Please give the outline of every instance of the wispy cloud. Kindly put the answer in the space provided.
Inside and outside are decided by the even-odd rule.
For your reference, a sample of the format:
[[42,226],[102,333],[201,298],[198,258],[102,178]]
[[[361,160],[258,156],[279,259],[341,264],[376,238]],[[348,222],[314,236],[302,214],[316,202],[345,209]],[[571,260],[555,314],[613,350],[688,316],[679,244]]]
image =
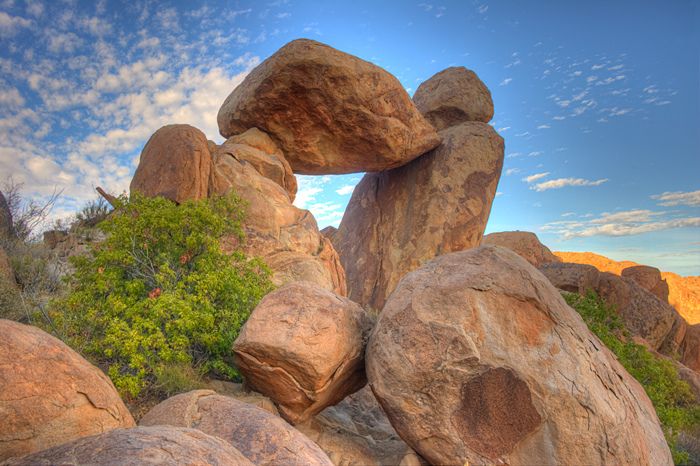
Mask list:
[[510,78],[506,78],[502,80],[499,85],[501,86],[505,86],[509,84],[514,79]]
[[685,192],[665,192],[661,194],[651,196],[651,199],[657,200],[659,205],[666,206],[691,206],[696,207],[700,206],[700,190],[695,191]]
[[539,173],[535,174],[522,178],[522,180],[529,184],[546,177],[551,173],[549,172],[542,172],[544,173]]
[[598,186],[610,180],[607,179],[591,180],[580,178],[560,178],[558,179],[551,180],[536,184],[530,188],[539,192],[554,189],[558,189],[570,186]]
[[346,195],[350,194],[354,191],[355,185],[345,185],[335,191],[338,195]]

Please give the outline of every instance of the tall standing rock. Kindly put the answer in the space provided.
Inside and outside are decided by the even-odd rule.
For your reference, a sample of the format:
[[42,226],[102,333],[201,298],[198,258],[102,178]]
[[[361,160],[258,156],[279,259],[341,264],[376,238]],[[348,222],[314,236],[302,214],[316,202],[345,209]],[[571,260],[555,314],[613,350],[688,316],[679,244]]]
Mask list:
[[490,125],[478,122],[467,122],[439,132],[444,141],[438,148],[406,165],[397,169],[365,175],[354,191],[339,228],[333,239],[333,243],[340,256],[347,277],[349,297],[364,306],[381,309],[387,297],[405,274],[438,255],[471,248],[480,245],[502,169],[504,145],[503,140]]
[[384,307],[367,346],[367,372],[370,385],[399,435],[431,464],[581,464],[592,465],[615,464],[672,465],[671,455],[652,404],[639,383],[631,377],[543,275],[519,256],[504,248],[486,246],[437,258],[405,277]]
[[413,100],[419,110],[438,131],[468,121],[477,121],[488,123],[494,115],[494,109],[490,91],[474,72],[463,67],[450,67],[438,73],[420,85],[413,96]]
[[105,432],[120,427],[133,427],[133,418],[123,403],[109,378],[62,342],[37,328],[6,320],[0,320],[0,460],[24,455],[65,443],[77,438]]
[[336,174],[383,170],[403,165],[438,145],[440,140],[434,128],[423,118],[398,80],[386,71],[370,63],[315,41],[300,38],[287,44],[249,73],[243,82],[232,91],[223,104],[217,116],[220,133],[226,138],[254,127],[269,133],[280,146],[295,173],[316,174]]
[[206,136],[199,130],[189,125],[181,124],[163,126],[153,134],[142,151],[139,164],[130,185],[130,190],[139,192],[144,195],[150,197],[162,196],[178,203],[191,199],[202,199],[207,197],[209,186],[209,180],[212,163]]

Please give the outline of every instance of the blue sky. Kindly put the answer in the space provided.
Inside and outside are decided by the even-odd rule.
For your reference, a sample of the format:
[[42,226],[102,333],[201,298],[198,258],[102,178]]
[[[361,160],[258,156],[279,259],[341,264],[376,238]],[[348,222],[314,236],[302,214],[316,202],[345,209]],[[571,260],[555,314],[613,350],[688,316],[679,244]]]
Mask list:
[[[215,114],[224,99],[249,70],[288,41],[301,37],[316,39],[380,65],[396,75],[411,95],[421,82],[447,66],[462,65],[474,70],[491,89],[495,104],[494,126],[506,140],[506,162],[487,231],[532,230],[553,250],[594,251],[618,259],[633,260],[683,274],[700,275],[700,15],[696,1],[478,1],[428,2],[390,1],[314,2],[304,1],[176,2],[46,1],[0,0],[0,174],[24,183],[27,195],[46,196],[57,187],[64,193],[54,215],[66,215],[91,198],[98,184],[115,193],[127,189],[144,143],[156,128],[169,123],[192,123],[219,143]],[[338,223],[360,174],[329,177],[301,176],[297,205],[312,210],[321,226]]]

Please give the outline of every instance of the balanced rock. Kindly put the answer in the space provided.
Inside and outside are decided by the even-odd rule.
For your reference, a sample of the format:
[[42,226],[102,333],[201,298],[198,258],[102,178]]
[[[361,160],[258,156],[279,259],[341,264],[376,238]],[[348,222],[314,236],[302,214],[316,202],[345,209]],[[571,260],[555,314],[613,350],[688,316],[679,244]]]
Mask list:
[[181,124],[163,126],[153,134],[142,151],[139,164],[130,185],[131,192],[139,192],[144,195],[150,197],[162,196],[178,203],[191,199],[202,199],[207,197],[209,186],[209,180],[212,163],[206,136],[199,130],[189,125]]
[[504,145],[503,140],[490,125],[478,122],[467,122],[439,132],[444,141],[438,148],[402,167],[378,173],[366,174],[354,191],[333,242],[339,254],[347,277],[349,297],[358,304],[379,310],[402,277],[427,261],[439,255],[471,248],[480,245],[502,169]]
[[436,74],[419,86],[413,97],[413,101],[419,110],[438,131],[467,121],[477,121],[488,123],[494,115],[494,108],[490,91],[474,72],[463,67],[450,67]]
[[539,267],[540,272],[558,289],[569,292],[584,295],[588,292],[597,290],[600,282],[600,272],[592,265],[563,262],[542,263]]
[[215,151],[211,154],[227,154],[240,162],[246,162],[252,165],[258,173],[280,185],[289,194],[290,203],[294,201],[297,189],[297,182],[289,164],[281,151],[271,138],[265,133],[256,128],[252,128],[245,132],[231,137],[220,146],[216,146]]
[[542,244],[534,233],[523,231],[509,231],[492,233],[484,236],[481,243],[483,245],[491,245],[505,247],[511,250],[522,257],[535,267],[539,267],[542,264],[560,261],[546,246]]
[[277,404],[282,416],[294,424],[303,422],[326,407],[336,403],[365,385],[364,360],[364,347],[372,322],[363,309],[349,300],[309,282],[295,282],[280,288],[265,296],[247,320],[233,346],[237,366],[251,388],[269,397]]
[[669,293],[669,288],[667,282],[662,278],[660,270],[657,268],[649,266],[640,265],[626,268],[621,271],[621,276],[634,280],[639,285],[654,295],[662,301],[668,303]]
[[163,426],[137,427],[129,429],[118,429],[102,434],[83,438],[8,462],[8,465],[21,466],[137,466],[148,465],[169,466],[192,465],[210,465],[253,466],[251,462],[231,445],[223,440],[194,429]]
[[78,438],[105,432],[114,428],[134,426],[134,421],[108,377],[59,340],[36,328],[7,320],[0,320],[0,460],[24,455],[65,443]]
[[238,450],[253,464],[259,466],[299,466],[332,465],[325,453],[312,441],[278,417],[260,408],[227,396],[222,396],[211,390],[196,390],[169,398],[151,409],[140,421],[140,425],[145,426],[166,425],[182,427],[195,428],[205,433],[225,440]]
[[295,173],[318,174],[334,174],[384,170],[402,165],[437,146],[440,140],[432,126],[423,118],[398,80],[384,70],[370,63],[321,43],[300,38],[287,44],[249,73],[241,84],[235,88],[222,105],[217,117],[220,133],[226,138],[254,127],[267,132],[280,146]]
[[436,258],[405,277],[386,303],[367,346],[367,372],[370,385],[399,435],[431,464],[636,464],[671,465],[672,458],[652,404],[639,383],[631,377],[543,275],[518,255],[504,248],[485,246]]

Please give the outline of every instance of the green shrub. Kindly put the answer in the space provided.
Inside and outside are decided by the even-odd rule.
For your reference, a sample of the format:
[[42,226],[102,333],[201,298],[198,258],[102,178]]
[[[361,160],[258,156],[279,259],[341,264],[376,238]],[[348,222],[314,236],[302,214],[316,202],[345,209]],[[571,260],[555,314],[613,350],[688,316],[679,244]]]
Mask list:
[[122,198],[118,209],[98,226],[106,233],[106,239],[92,247],[90,254],[71,258],[75,271],[69,279],[70,294],[52,303],[50,314],[52,324],[59,336],[105,369],[122,395],[131,400],[149,396],[168,395],[179,387],[196,386],[198,375],[207,374],[230,380],[239,377],[231,359],[231,347],[241,327],[257,303],[271,288],[268,268],[258,259],[248,260],[240,250],[228,256],[221,251],[218,239],[223,235],[237,235],[242,239],[243,204],[235,195],[214,200],[189,201],[179,205],[162,198],[149,198],[135,195],[129,200]]
[[657,357],[644,346],[634,343],[620,318],[613,307],[606,304],[604,300],[591,291],[584,296],[568,293],[564,295],[567,302],[581,315],[588,326],[618,358],[627,371],[642,385],[655,408],[673,455],[675,464],[686,464],[689,460],[688,453],[679,448],[677,440],[680,433],[695,430],[700,426],[700,408],[689,385],[680,379],[676,368],[671,361]]

